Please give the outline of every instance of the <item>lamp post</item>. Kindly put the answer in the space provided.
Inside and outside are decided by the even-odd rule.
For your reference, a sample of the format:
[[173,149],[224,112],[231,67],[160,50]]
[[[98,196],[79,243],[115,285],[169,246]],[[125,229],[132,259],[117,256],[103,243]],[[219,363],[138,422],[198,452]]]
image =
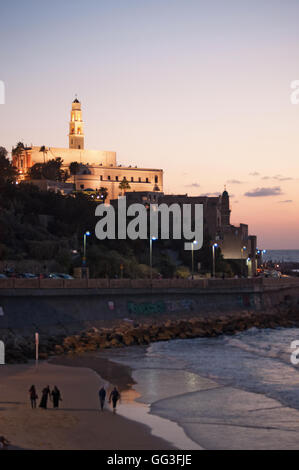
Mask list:
[[248,247],[244,246],[241,249],[241,261],[242,259],[241,264],[241,276],[245,275],[244,274],[243,264],[244,252],[245,250],[246,252],[247,248]]
[[263,254],[266,254],[267,252],[268,251],[264,249],[263,251],[262,249],[261,256],[262,266],[264,264],[263,261]]
[[157,240],[157,238],[155,237],[150,237],[150,278],[152,281],[152,270],[153,266],[152,257],[152,242]]
[[248,270],[248,276],[251,277],[252,275],[252,261],[250,257],[248,257],[246,261],[247,266]]
[[192,281],[194,278],[194,245],[196,245],[198,243],[195,239],[191,244],[192,261]]
[[87,266],[86,265],[86,242],[87,236],[89,236],[92,234],[88,231],[87,230],[84,234],[83,252],[83,267]]
[[216,276],[216,267],[215,252],[215,248],[219,247],[218,246],[217,242],[216,244],[215,242],[212,246],[213,260],[213,278],[217,277]]

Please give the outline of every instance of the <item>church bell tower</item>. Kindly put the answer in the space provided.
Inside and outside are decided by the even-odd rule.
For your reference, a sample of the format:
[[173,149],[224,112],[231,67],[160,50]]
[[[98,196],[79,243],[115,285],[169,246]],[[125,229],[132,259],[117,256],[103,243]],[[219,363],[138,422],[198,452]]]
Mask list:
[[223,193],[222,192],[221,203],[221,222],[222,226],[229,226],[230,224],[230,216],[231,212],[230,208],[229,195],[226,189],[226,187]]
[[76,97],[72,104],[69,137],[69,149],[84,149],[84,133],[82,115],[81,105],[80,101]]

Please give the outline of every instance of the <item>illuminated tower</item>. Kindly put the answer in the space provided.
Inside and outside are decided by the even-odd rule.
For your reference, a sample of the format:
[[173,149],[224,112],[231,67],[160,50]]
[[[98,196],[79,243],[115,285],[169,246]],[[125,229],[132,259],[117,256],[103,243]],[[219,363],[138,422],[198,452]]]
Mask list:
[[77,98],[72,102],[71,119],[70,123],[69,142],[69,149],[84,149],[84,134],[82,116],[81,103]]

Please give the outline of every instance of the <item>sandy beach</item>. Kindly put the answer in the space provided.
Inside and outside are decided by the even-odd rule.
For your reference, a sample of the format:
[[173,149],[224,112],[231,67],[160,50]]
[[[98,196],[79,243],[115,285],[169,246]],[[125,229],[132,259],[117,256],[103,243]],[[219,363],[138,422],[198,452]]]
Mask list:
[[[106,380],[101,378],[94,370],[82,367],[71,367],[43,362],[36,369],[34,365],[12,365],[0,367],[0,411],[1,415],[0,434],[6,437],[12,444],[13,448],[36,450],[160,450],[174,449],[170,443],[152,435],[149,427],[118,415],[113,414],[108,403],[104,412],[99,411],[98,389],[102,384],[108,385]],[[33,383],[40,397],[42,388],[49,384],[52,389],[56,384],[62,392],[63,401],[59,410],[54,410],[50,401],[48,410],[38,409],[32,410],[30,406],[28,390]],[[126,381],[131,377],[124,372],[123,376],[119,374],[120,388],[124,389]],[[106,373],[112,380],[113,372],[111,364]]]

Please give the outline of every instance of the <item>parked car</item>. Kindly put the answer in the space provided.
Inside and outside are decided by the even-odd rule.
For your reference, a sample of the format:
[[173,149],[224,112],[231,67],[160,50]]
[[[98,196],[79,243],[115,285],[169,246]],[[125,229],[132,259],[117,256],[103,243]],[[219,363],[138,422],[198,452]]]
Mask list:
[[7,276],[4,274],[0,273],[0,279],[7,279]]
[[22,273],[18,274],[19,279],[20,278],[27,279],[38,279],[38,276],[34,274],[30,273]]
[[75,278],[71,276],[71,275],[63,273],[51,273],[49,276],[49,278],[54,279],[73,279]]

